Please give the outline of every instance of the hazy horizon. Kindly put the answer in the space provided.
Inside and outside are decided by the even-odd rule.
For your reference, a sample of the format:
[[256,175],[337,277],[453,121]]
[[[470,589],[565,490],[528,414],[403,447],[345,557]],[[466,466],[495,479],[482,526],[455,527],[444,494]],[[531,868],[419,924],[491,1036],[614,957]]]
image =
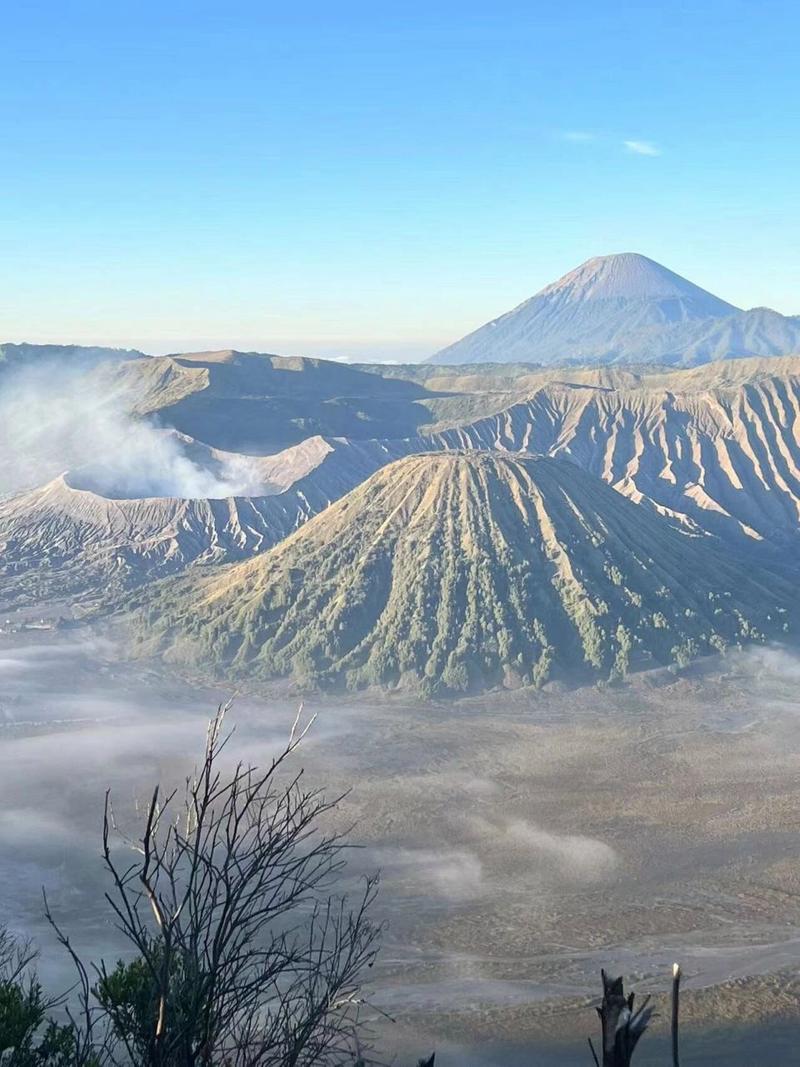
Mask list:
[[[186,336],[177,344],[171,339],[131,335],[123,337],[96,335],[84,337],[62,336],[52,331],[25,336],[1,337],[0,343],[69,344],[137,350],[155,356],[180,353],[226,350],[253,351],[288,356],[305,356],[352,363],[359,362],[413,363],[422,361],[484,323],[483,319],[462,328],[451,336],[425,340],[420,338],[405,341],[384,337],[356,341],[351,338],[321,337],[275,337],[265,340],[255,337]],[[551,278],[547,285],[561,278],[560,274]],[[710,292],[725,299],[712,286]],[[501,315],[511,307],[500,309],[495,315]],[[742,310],[757,306],[744,304]],[[534,296],[531,291],[523,299]],[[671,270],[670,264],[660,264]],[[589,256],[587,260],[603,257]]]

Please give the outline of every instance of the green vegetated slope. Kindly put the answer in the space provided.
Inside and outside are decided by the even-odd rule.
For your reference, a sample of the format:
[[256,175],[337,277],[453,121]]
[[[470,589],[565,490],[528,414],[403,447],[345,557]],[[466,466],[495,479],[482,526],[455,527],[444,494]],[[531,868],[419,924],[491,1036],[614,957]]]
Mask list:
[[273,678],[290,676],[302,684],[321,688],[410,685],[428,693],[462,692],[495,686],[539,685],[558,676],[609,678],[646,664],[684,664],[697,655],[740,642],[791,633],[793,591],[779,579],[729,560],[705,538],[686,535],[662,518],[639,507],[566,459],[457,452],[412,456],[392,463],[263,556],[204,576],[166,581],[143,595],[139,613],[140,632],[175,659],[196,662],[235,675]]

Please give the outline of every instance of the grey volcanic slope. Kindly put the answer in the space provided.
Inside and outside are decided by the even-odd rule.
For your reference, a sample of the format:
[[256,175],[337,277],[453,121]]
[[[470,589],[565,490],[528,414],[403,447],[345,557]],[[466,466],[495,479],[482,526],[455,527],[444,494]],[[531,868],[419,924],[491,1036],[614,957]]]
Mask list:
[[735,365],[747,374],[725,376],[723,365],[645,378],[612,388],[557,381],[541,387],[528,399],[498,414],[436,436],[439,446],[539,452],[566,456],[634,500],[681,519],[690,528],[706,530],[741,548],[772,548],[793,562],[800,529],[800,359],[775,360],[776,375],[767,374],[771,361]]
[[270,551],[250,561],[191,578],[169,580],[144,593],[140,620],[149,651],[154,641],[171,656],[245,676],[292,677],[302,684],[323,687],[409,684],[431,693],[543,682],[558,674],[583,678],[625,674],[632,666],[678,662],[737,642],[787,635],[793,615],[793,588],[780,580],[725,558],[703,539],[682,533],[665,520],[638,507],[564,459],[484,453],[451,453],[408,457],[385,468]]
[[762,308],[743,312],[646,257],[632,253],[593,258],[510,311],[435,354],[429,362],[443,364],[504,363],[638,363],[692,366],[719,359],[766,355],[784,355],[800,352],[800,319]]
[[181,570],[191,564],[216,562],[245,557],[274,543],[307,519],[311,507],[297,496],[214,499],[188,499],[165,497],[114,499],[71,485],[68,476],[62,476],[40,489],[0,503],[0,534],[2,597],[4,603],[43,599],[50,596],[89,599]]
[[[131,587],[192,565],[242,559],[268,548],[391,461],[413,453],[463,449],[509,452],[535,452],[567,457],[641,506],[673,518],[688,531],[712,533],[728,546],[769,558],[786,570],[794,563],[800,528],[800,359],[729,361],[691,370],[639,374],[619,369],[576,370],[559,374],[539,372],[527,380],[528,397],[496,413],[429,436],[368,441],[315,437],[275,455],[253,459],[269,495],[206,501],[165,497],[127,500],[98,491],[80,470],[39,489],[0,503],[0,581],[6,598],[93,594],[105,587]],[[189,443],[202,467],[212,465],[198,442]]]
[[[7,604],[66,597],[79,601],[120,592],[194,566],[245,559],[272,546],[358,484],[394,456],[385,443],[331,441],[317,437],[269,458],[241,457],[256,465],[264,485],[263,495],[203,499],[166,496],[125,497],[101,491],[103,470],[81,469],[61,475],[43,487],[0,501],[0,602]],[[204,460],[221,454],[186,438],[188,454]]]

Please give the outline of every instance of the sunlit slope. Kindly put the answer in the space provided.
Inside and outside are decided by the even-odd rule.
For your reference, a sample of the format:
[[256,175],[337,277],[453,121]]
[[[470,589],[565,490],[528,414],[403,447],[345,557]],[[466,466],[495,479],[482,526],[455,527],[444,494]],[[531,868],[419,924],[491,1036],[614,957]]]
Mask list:
[[[388,447],[378,442],[341,442],[312,437],[302,444],[270,457],[241,457],[254,463],[264,485],[263,493],[209,498],[110,494],[97,487],[97,472],[87,468],[65,473],[41,487],[0,501],[0,604],[68,597],[80,600],[132,588],[194,566],[242,560],[271,547],[364,480],[387,461]],[[222,455],[187,439],[187,454],[199,460]]]
[[71,485],[68,477],[61,476],[44,487],[0,503],[0,599],[4,604],[64,597],[81,601],[147,582],[192,565],[240,559],[266,549],[299,526],[325,502],[319,501],[315,508],[295,492],[265,497],[232,497],[220,499],[185,499],[174,497],[149,497],[134,499],[111,499]]
[[800,526],[800,364],[799,360],[778,360],[777,374],[756,373],[769,361],[752,361],[750,378],[725,381],[718,371],[704,375],[697,371],[658,376],[615,388],[555,382],[540,387],[529,399],[502,412],[437,436],[437,444],[450,447],[531,451],[566,456],[634,500],[645,497],[667,511],[740,545],[756,547],[766,542],[781,548],[795,543]]
[[[43,486],[0,501],[0,604],[68,597],[79,600],[138,586],[192,566],[241,560],[268,549],[361,482],[391,457],[387,446],[376,442],[339,442],[316,437],[270,457],[239,457],[263,489],[248,495],[227,495],[205,498],[116,491],[110,470],[83,468],[61,475]],[[212,461],[226,455],[184,438],[185,455],[212,471]]]
[[734,642],[790,633],[793,593],[784,583],[732,562],[700,538],[686,535],[564,459],[497,454],[445,453],[411,457],[392,463],[265,555],[201,578],[171,580],[145,594],[139,630],[174,657],[239,674],[267,678],[289,676],[312,686],[358,688],[372,684],[417,686],[428,692],[456,692],[500,685],[540,684],[557,676],[609,678],[641,665],[679,663]]

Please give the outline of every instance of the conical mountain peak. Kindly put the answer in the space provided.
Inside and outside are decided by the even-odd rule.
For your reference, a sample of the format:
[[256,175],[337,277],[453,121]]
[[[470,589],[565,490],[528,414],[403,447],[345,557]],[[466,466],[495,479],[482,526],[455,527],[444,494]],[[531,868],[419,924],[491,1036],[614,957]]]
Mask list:
[[442,364],[499,363],[569,364],[612,363],[678,365],[697,365],[714,359],[791,353],[800,349],[800,321],[765,311],[743,311],[642,254],[628,252],[591,258],[510,311],[489,322],[431,357],[432,362]]
[[792,609],[792,593],[777,580],[767,595],[755,575],[622,496],[566,459],[495,453],[420,454],[390,464],[267,553],[209,577],[174,580],[146,595],[146,633],[172,656],[194,660],[234,675],[293,679],[311,687],[407,686],[444,694],[507,685],[542,684],[554,676],[609,677],[646,664],[665,664],[765,632],[774,632]]
[[591,258],[541,291],[537,297],[560,296],[576,301],[625,300],[637,301],[647,300],[691,299],[701,304],[709,315],[731,314],[735,308],[646,256],[636,253],[623,253]]

